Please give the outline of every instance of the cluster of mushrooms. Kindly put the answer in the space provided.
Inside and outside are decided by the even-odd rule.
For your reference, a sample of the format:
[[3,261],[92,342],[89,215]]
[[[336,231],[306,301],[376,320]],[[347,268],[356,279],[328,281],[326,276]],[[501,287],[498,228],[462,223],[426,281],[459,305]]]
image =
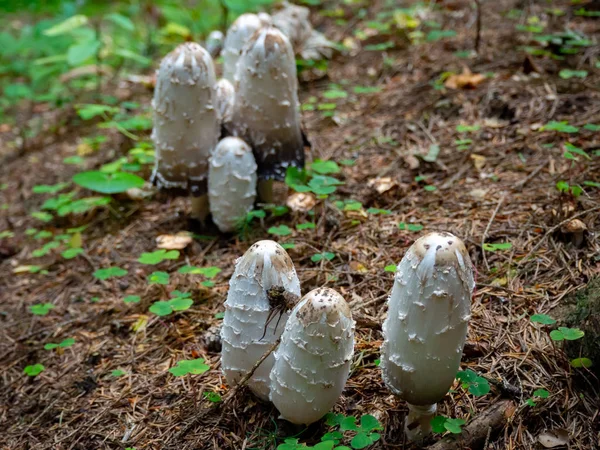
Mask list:
[[272,193],[285,186],[283,182],[288,166],[304,168],[304,145],[307,141],[302,135],[294,48],[306,57],[330,53],[332,44],[310,25],[308,8],[285,4],[284,8],[272,16],[265,13],[241,15],[230,27],[222,45],[223,77],[217,81],[212,55],[219,55],[222,35],[212,32],[206,44],[209,50],[196,43],[183,43],[163,59],[158,70],[153,102],[154,124],[152,136],[156,150],[156,163],[151,179],[161,190],[192,195],[192,217],[204,223],[210,211],[214,222],[222,232],[232,232],[253,207],[257,194],[261,202],[272,203],[279,199]]
[[[342,393],[349,375],[353,356],[355,323],[349,306],[341,295],[332,289],[325,287],[312,290],[292,306],[289,299],[299,298],[301,293],[300,283],[291,258],[280,245],[272,241],[264,240],[256,243],[238,260],[230,284],[221,331],[222,347],[221,366],[228,384],[234,386],[255,368],[253,374],[248,380],[248,386],[257,397],[273,402],[283,418],[294,424],[308,425],[321,419],[334,405]],[[405,421],[405,433],[410,440],[419,440],[431,432],[430,422],[436,411],[436,405],[445,395],[452,384],[459,367],[470,317],[470,302],[474,286],[473,269],[468,252],[460,239],[447,232],[434,232],[421,237],[411,246],[398,266],[392,291],[388,301],[389,310],[383,325],[384,341],[381,350],[381,367],[384,382],[393,393],[408,403],[409,411]],[[278,288],[289,301],[274,302],[270,294],[274,288]],[[260,361],[279,340],[276,351]]]

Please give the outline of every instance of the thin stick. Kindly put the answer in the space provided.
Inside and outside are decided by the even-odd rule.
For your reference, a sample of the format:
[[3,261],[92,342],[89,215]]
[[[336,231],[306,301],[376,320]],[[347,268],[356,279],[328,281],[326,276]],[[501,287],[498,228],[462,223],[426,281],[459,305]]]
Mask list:
[[208,408],[201,411],[196,417],[192,418],[188,424],[180,431],[177,434],[172,441],[174,444],[180,441],[181,437],[185,435],[194,427],[210,412],[222,408],[224,413],[225,408],[243,386],[245,386],[248,381],[253,375],[262,362],[275,350],[281,341],[281,337],[280,336],[255,364],[229,392],[224,396],[223,401],[214,408]]
[[492,224],[500,208],[506,197],[505,193],[499,200],[493,213],[490,219],[482,236],[481,242],[481,246],[483,258],[486,268],[489,272],[490,269],[487,260],[484,248],[485,240]]
[[475,46],[475,50],[478,54],[479,52],[481,40],[482,16],[481,7],[481,1],[479,0],[475,0],[476,6],[476,31]]
[[556,225],[550,228],[545,234],[538,242],[529,252],[517,265],[520,266],[535,252],[550,235],[558,229],[572,220],[592,212],[600,210],[600,206],[598,206],[593,208],[583,211],[574,215],[569,218],[562,221]]

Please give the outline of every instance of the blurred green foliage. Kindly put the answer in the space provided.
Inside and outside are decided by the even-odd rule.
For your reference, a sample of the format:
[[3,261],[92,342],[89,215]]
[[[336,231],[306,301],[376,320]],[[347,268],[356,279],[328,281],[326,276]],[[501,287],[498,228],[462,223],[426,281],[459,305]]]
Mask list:
[[0,123],[9,119],[8,110],[23,101],[48,102],[54,108],[79,100],[80,93],[92,91],[97,85],[99,73],[106,80],[118,74],[148,72],[176,45],[185,41],[201,41],[212,30],[226,28],[239,14],[266,8],[274,0],[139,0],[100,2],[89,0],[70,1],[50,0],[0,0],[0,88]]

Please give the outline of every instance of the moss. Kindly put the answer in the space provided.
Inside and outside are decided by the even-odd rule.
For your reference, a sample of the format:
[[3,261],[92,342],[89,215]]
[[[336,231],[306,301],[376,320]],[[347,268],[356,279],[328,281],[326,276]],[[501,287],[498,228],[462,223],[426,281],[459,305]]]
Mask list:
[[585,357],[591,359],[593,363],[591,370],[598,376],[600,376],[600,277],[596,277],[589,282],[586,286],[578,291],[566,301],[565,308],[561,308],[562,314],[557,316],[567,327],[578,328],[585,332],[585,336],[581,340],[566,342],[565,351],[570,359]]

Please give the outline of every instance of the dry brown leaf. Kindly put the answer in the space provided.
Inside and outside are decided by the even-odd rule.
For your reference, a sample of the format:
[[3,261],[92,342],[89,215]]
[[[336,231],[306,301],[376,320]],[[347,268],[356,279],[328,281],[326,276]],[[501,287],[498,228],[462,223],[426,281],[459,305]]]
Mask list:
[[286,204],[292,211],[299,212],[308,212],[314,207],[316,203],[316,199],[314,195],[309,193],[294,193],[287,198]]
[[476,154],[471,154],[470,156],[473,161],[475,168],[479,171],[481,171],[484,166],[486,162],[486,157]]
[[375,189],[380,195],[388,191],[398,184],[397,182],[390,177],[378,177],[368,181],[368,186]]
[[566,446],[569,440],[569,432],[564,429],[558,428],[556,429],[547,431],[538,435],[538,442],[546,448],[553,448],[561,446]]
[[161,235],[156,238],[157,248],[161,249],[174,250],[178,250],[183,249],[193,241],[191,233],[186,231],[182,231],[174,235]]
[[357,261],[351,261],[349,264],[350,268],[354,271],[362,273],[364,273],[368,272],[368,269],[361,263]]
[[461,74],[454,74],[448,77],[445,82],[445,86],[451,89],[474,89],[485,80],[485,76],[481,74],[473,73],[465,66]]

